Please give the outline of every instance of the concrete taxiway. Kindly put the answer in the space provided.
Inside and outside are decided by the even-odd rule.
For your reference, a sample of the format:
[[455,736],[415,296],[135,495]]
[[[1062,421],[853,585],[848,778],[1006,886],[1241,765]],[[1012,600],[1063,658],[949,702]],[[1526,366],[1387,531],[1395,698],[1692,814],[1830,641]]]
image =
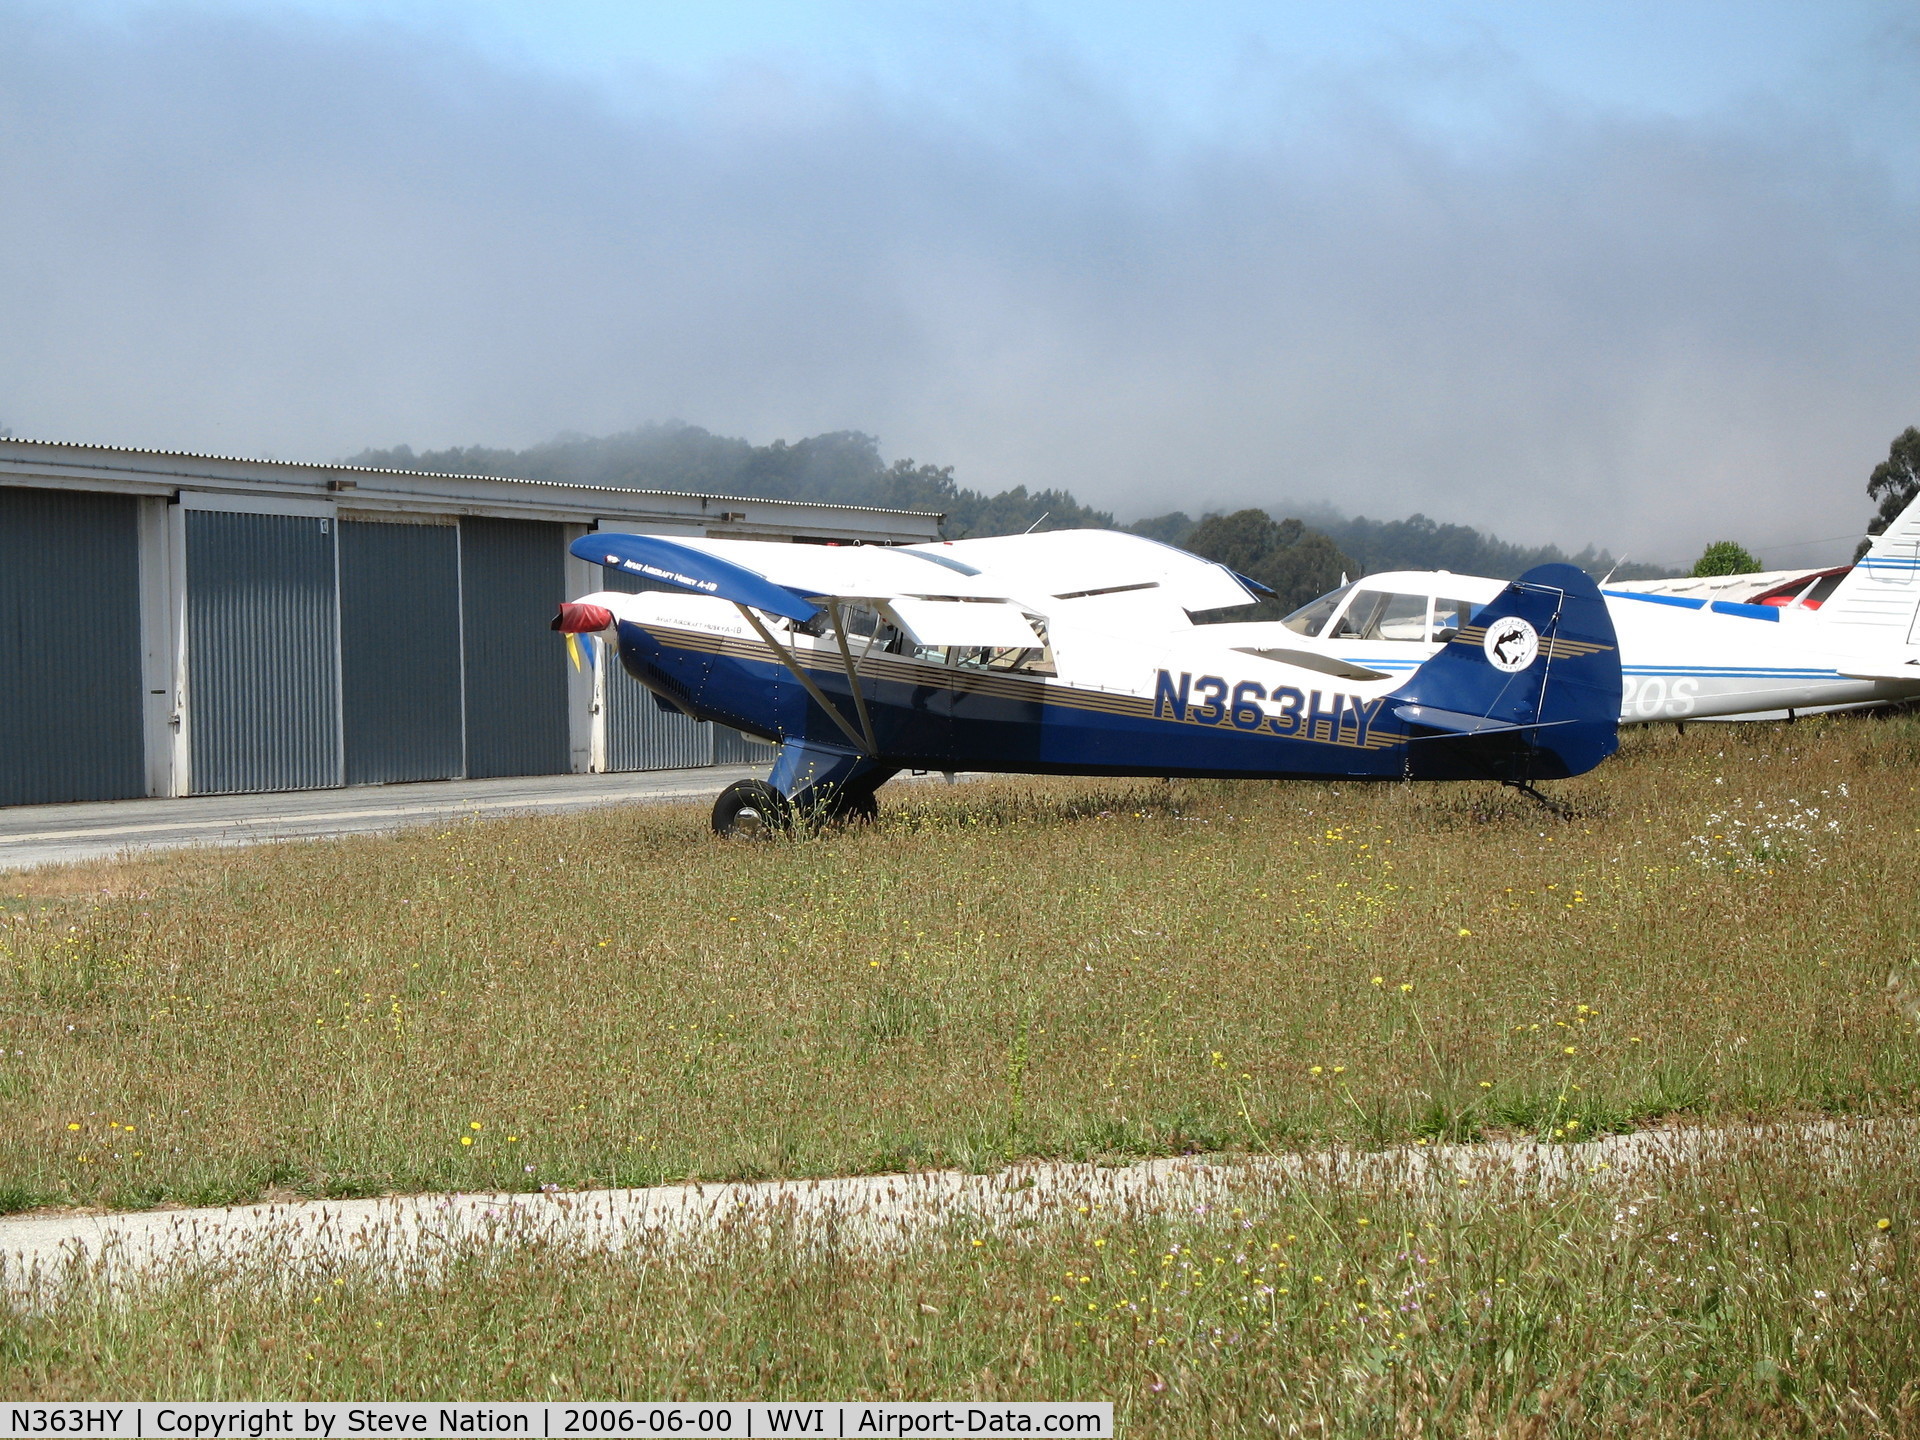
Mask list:
[[704,767],[687,770],[428,782],[268,794],[224,795],[0,808],[0,871],[104,858],[141,851],[196,846],[236,846],[275,840],[328,837],[384,831],[478,817],[567,812],[639,802],[708,802],[732,781],[765,776],[764,767]]
[[1193,1156],[1109,1167],[1067,1162],[1024,1164],[990,1175],[945,1171],[803,1180],[667,1185],[643,1189],[422,1195],[109,1214],[49,1214],[0,1218],[0,1300],[38,1307],[110,1286],[180,1274],[283,1280],[349,1268],[399,1280],[429,1280],[450,1260],[482,1251],[534,1244],[593,1253],[637,1251],[656,1257],[726,1236],[770,1234],[883,1250],[973,1232],[1154,1215],[1234,1224],[1280,1197],[1324,1193],[1449,1197],[1468,1191],[1479,1204],[1499,1197],[1547,1197],[1577,1187],[1638,1187],[1677,1167],[1720,1167],[1742,1155],[1763,1155],[1776,1164],[1794,1154],[1839,1176],[1914,1148],[1920,1128],[1904,1118],[1640,1131],[1572,1145],[1521,1141],[1247,1156]]

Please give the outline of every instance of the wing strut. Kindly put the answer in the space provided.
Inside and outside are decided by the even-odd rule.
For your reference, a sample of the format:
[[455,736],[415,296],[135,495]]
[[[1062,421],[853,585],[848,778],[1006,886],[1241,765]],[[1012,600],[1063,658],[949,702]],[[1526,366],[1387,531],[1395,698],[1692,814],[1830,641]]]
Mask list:
[[[779,643],[754,611],[746,605],[736,602],[736,606],[761,638],[852,744],[862,753],[871,757],[875,752],[870,733],[865,737],[855,729],[798,664],[791,653]],[[862,723],[868,722],[865,707],[855,681],[854,694]],[[843,656],[847,653],[843,637],[841,643]]]
[[[859,682],[858,669],[850,654],[839,600],[829,600],[829,611],[839,649],[869,755],[877,754],[878,747],[868,709]],[[862,661],[867,652],[863,650]],[[871,640],[866,648],[871,649]]]

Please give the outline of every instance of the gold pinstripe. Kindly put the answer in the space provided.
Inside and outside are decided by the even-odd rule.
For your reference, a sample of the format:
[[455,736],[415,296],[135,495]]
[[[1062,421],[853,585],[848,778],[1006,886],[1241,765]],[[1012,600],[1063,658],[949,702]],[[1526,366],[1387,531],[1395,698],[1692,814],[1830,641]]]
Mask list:
[[[1611,650],[1614,646],[1559,637],[1553,637],[1541,640],[1540,650],[1551,659],[1569,659]],[[1485,626],[1468,626],[1461,629],[1449,643],[1471,646],[1477,648],[1483,646],[1486,633]]]
[[[859,663],[862,678],[926,685],[937,675],[939,688],[1054,707],[1149,719],[1156,718],[1154,700],[1141,696],[1082,690],[1066,685],[1010,675],[968,671],[894,657],[871,656]],[[780,660],[766,644],[756,639],[685,630],[654,624],[640,626],[668,646],[718,657],[778,664]],[[1279,735],[1264,727],[1248,732],[1364,750],[1392,748],[1401,737],[1369,733],[1364,745],[1337,739],[1323,740],[1302,735]],[[845,673],[836,655],[830,663],[803,664],[810,673],[843,678]],[[1220,729],[1221,723],[1184,719],[1168,722]],[[811,653],[794,650],[795,660],[812,659]]]

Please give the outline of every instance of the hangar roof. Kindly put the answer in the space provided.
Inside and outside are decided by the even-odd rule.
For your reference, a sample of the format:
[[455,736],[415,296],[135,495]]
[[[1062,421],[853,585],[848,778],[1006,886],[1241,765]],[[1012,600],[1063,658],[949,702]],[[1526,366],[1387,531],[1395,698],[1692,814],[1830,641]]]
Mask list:
[[710,533],[745,537],[840,538],[909,541],[937,538],[941,515],[922,511],[594,485],[506,477],[273,460],[67,442],[0,438],[0,483],[177,497],[180,491],[328,503],[345,515],[419,512],[588,522],[702,526]]

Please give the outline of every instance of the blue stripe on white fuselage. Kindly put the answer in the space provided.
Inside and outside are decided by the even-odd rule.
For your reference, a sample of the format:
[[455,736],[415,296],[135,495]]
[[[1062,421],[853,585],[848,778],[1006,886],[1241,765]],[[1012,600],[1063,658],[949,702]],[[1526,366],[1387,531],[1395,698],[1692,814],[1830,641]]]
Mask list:
[[[1726,666],[1722,667],[1639,665],[1622,665],[1624,676],[1657,676],[1700,679],[1837,680],[1845,678],[1835,669],[1750,666]],[[1349,663],[1387,673],[1412,672],[1425,661],[1349,656],[1343,658]]]
[[1745,678],[1780,680],[1838,680],[1844,677],[1837,670],[1812,668],[1661,666],[1623,666],[1623,675],[1662,676],[1707,679]]

